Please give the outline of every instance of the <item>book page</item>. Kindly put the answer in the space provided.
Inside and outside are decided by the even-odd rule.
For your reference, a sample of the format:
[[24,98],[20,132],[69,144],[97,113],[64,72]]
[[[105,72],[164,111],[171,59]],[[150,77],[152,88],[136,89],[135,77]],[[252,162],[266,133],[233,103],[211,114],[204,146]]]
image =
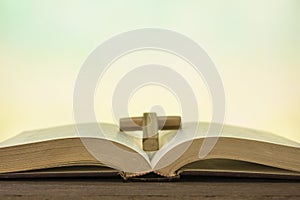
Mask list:
[[[264,142],[294,147],[300,148],[300,143],[290,140],[272,133],[239,127],[227,125],[224,125],[221,133],[212,132],[208,134],[208,130],[210,125],[214,126],[215,124],[206,123],[202,122],[201,123],[193,122],[188,123],[184,123],[181,129],[177,131],[171,131],[168,135],[169,139],[171,133],[175,134],[171,140],[163,145],[163,146],[160,150],[156,152],[151,161],[151,166],[154,168],[156,165],[165,154],[176,146],[183,143],[187,142],[186,149],[181,150],[184,151],[189,147],[189,143],[191,143],[194,139],[201,138],[215,137],[216,138],[221,137],[234,138]],[[169,158],[172,160],[177,160],[182,152],[178,152],[178,155],[174,155],[173,158]],[[201,146],[199,146],[200,151]]]
[[180,169],[179,173],[183,172],[184,171],[203,171],[222,172],[239,172],[260,173],[285,173],[289,172],[292,173],[292,171],[290,171],[278,168],[248,162],[236,160],[224,159],[210,159],[206,160],[202,160],[198,161],[188,164],[181,168]]
[[[18,135],[1,143],[0,144],[0,148],[20,145],[40,142],[52,140],[72,138],[90,138],[103,139],[109,141],[115,142],[123,145],[132,149],[145,158],[149,162],[149,158],[147,154],[143,150],[141,146],[141,140],[140,140],[125,133],[119,132],[118,126],[110,124],[100,124],[102,129],[96,129],[99,124],[95,123],[87,123],[89,124],[70,125],[51,128],[38,130],[28,131],[21,133]],[[77,131],[80,130],[80,132]]]

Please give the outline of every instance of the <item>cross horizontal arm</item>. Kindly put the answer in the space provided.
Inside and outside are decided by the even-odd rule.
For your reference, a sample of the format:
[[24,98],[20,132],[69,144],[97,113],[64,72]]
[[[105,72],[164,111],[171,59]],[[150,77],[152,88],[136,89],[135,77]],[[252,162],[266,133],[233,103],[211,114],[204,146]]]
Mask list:
[[[180,129],[181,125],[181,117],[179,116],[171,116],[163,117],[165,116],[161,116],[157,117],[158,122],[159,130],[176,130]],[[120,121],[120,131],[139,131],[143,130],[143,117],[132,117],[130,118],[121,118]]]

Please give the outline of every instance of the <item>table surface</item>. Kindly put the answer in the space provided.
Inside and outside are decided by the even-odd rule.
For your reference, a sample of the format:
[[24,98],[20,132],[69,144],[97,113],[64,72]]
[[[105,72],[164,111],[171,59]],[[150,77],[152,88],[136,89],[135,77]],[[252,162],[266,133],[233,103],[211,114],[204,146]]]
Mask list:
[[49,179],[45,180],[41,179],[5,180],[0,180],[0,199],[43,199],[47,200],[54,199],[121,199],[175,199],[231,199],[300,199],[300,181],[288,181],[253,179],[239,179],[217,178],[208,178],[197,180],[185,180],[169,182],[130,182],[119,179],[101,179],[97,178],[73,179]]

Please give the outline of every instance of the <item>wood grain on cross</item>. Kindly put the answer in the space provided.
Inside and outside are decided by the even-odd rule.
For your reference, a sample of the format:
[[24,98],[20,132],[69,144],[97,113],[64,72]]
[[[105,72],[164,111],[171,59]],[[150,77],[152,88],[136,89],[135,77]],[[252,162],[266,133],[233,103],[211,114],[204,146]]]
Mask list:
[[120,121],[120,131],[143,131],[143,150],[148,151],[155,151],[159,149],[159,138],[158,131],[161,130],[176,130],[180,129],[181,125],[181,117],[179,116],[160,116],[158,117],[156,113],[144,113],[142,117],[121,118]]

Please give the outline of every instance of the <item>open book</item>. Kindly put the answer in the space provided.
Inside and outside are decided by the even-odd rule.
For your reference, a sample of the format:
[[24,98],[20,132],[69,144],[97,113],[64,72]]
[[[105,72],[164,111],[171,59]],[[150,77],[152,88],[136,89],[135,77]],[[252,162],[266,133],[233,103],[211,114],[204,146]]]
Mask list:
[[[39,130],[24,132],[12,138],[0,143],[0,178],[36,177],[111,176],[120,175],[125,179],[133,177],[145,176],[149,174],[170,178],[187,175],[255,177],[294,178],[300,178],[300,144],[273,134],[265,132],[243,128],[225,125],[220,133],[207,135],[209,128],[215,124],[191,122],[192,123],[183,123],[180,130],[160,131],[158,138],[159,142],[159,151],[144,151],[142,145],[142,139],[139,132],[129,133],[120,132],[118,125],[96,123],[72,125]],[[201,155],[201,148],[206,140],[212,149],[205,155]]]

